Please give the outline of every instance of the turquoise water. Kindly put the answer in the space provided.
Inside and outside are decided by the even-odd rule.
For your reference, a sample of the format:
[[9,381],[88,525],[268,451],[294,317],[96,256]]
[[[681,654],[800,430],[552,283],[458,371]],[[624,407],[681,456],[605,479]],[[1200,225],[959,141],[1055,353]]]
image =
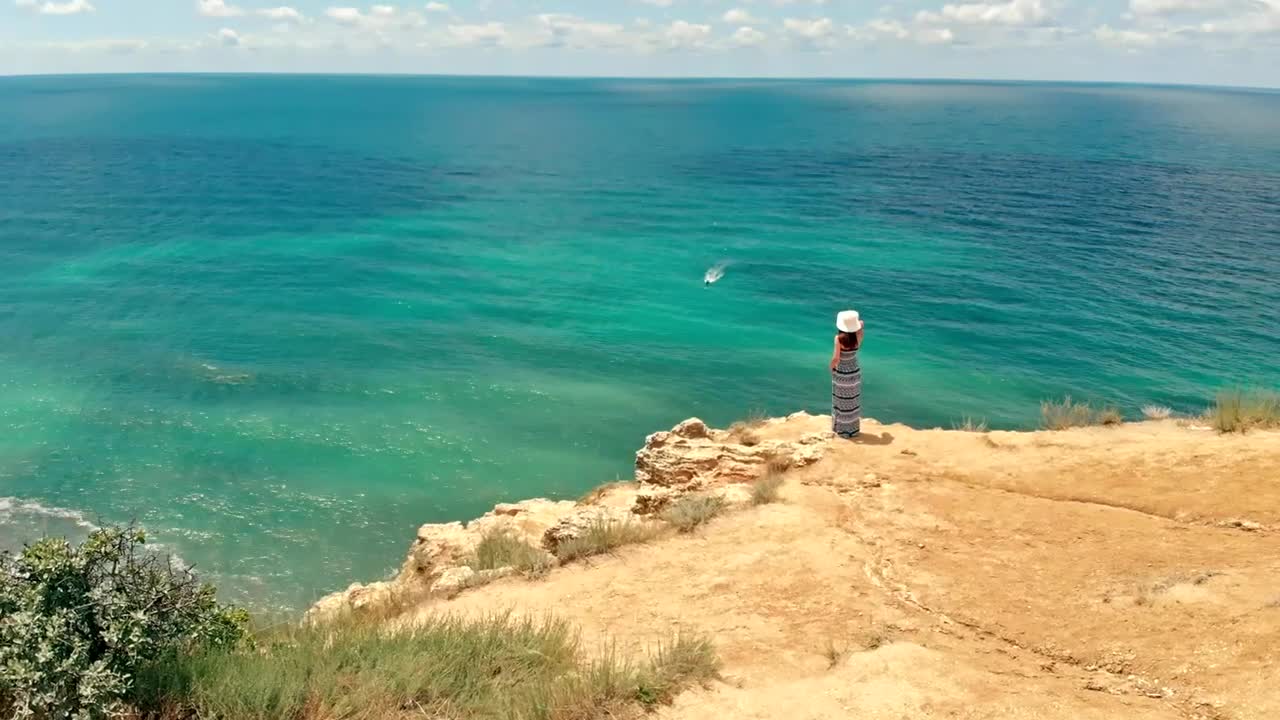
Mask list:
[[[230,596],[264,606],[295,607],[353,580],[376,578],[399,562],[417,524],[478,515],[497,501],[534,495],[566,497],[630,473],[631,456],[646,434],[692,415],[723,424],[751,412],[825,411],[832,315],[851,305],[867,318],[864,408],[878,419],[941,426],[972,414],[1003,428],[1034,425],[1040,399],[1067,394],[1116,402],[1131,412],[1151,401],[1194,411],[1222,384],[1280,385],[1280,93],[1131,86],[861,82],[729,82],[316,77],[142,76],[0,79],[0,546],[12,547],[41,532],[81,532],[95,522],[141,520],[161,543],[218,580]],[[703,271],[727,261],[725,279],[704,289]]]

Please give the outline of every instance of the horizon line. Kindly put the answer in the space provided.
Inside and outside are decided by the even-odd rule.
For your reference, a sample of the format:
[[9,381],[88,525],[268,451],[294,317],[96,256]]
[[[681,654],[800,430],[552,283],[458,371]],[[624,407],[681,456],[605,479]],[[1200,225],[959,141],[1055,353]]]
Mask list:
[[1280,86],[1233,85],[1125,80],[1066,80],[921,76],[873,76],[797,75],[793,76],[713,75],[700,76],[654,75],[600,75],[530,74],[379,72],[286,71],[157,71],[109,72],[6,73],[0,73],[0,79],[40,78],[185,76],[262,77],[307,77],[479,79],[568,80],[590,80],[688,82],[745,81],[766,82],[860,82],[960,84],[1128,86],[1272,92],[1280,92]]

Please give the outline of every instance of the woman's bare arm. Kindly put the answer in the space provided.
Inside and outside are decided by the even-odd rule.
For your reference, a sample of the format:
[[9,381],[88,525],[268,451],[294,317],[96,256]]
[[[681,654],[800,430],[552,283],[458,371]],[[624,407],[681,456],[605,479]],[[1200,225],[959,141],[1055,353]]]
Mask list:
[[838,366],[840,355],[840,348],[839,337],[837,334],[834,338],[833,356],[830,362],[830,367],[833,371]]

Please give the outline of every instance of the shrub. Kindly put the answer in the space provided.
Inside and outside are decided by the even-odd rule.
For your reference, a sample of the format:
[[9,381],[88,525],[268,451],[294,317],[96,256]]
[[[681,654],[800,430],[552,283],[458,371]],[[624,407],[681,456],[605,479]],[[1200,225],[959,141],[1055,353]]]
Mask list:
[[589,491],[577,500],[578,505],[591,505],[595,503],[606,495],[615,490],[626,488],[637,487],[636,481],[618,481],[603,484]]
[[757,505],[771,504],[778,501],[780,489],[784,481],[784,477],[781,473],[770,471],[753,483],[751,490],[752,504]]
[[766,417],[762,411],[752,411],[746,419],[734,423],[728,428],[729,440],[747,446],[754,446],[759,444],[761,440],[758,430],[766,421]]
[[467,565],[477,572],[509,567],[528,576],[539,577],[546,574],[553,567],[553,559],[549,554],[533,546],[507,528],[501,528],[490,531],[484,535],[471,556],[467,558]]
[[661,533],[661,528],[655,525],[630,521],[612,521],[601,517],[577,537],[561,542],[556,549],[556,557],[563,564],[579,559],[608,553],[619,547],[630,544],[646,542],[655,538]]
[[235,645],[243,639],[248,617],[243,611],[217,603],[212,586],[200,583],[188,570],[175,568],[169,558],[144,551],[145,535],[141,529],[128,527],[97,530],[77,547],[62,539],[44,539],[16,554],[0,553],[0,717],[90,720],[114,715],[130,700],[135,674],[145,665],[173,654]]
[[1098,412],[1096,419],[1097,423],[1106,426],[1112,426],[1119,425],[1124,423],[1124,417],[1122,413],[1118,408],[1112,407],[1107,407]]
[[717,496],[701,494],[683,496],[666,509],[661,514],[662,519],[674,526],[682,533],[691,532],[700,526],[723,512],[725,505],[724,499]]
[[988,425],[986,419],[976,419],[966,415],[962,420],[952,425],[953,430],[965,432],[982,433],[988,432]]
[[750,447],[756,446],[761,442],[761,438],[759,434],[754,428],[742,423],[734,423],[728,430],[730,440],[739,444]]
[[792,455],[786,454],[773,453],[768,456],[766,464],[766,471],[776,473],[784,473],[788,471],[793,467],[794,459]]
[[1070,396],[1066,396],[1063,401],[1045,401],[1041,403],[1041,411],[1043,427],[1050,430],[1062,430],[1074,427],[1081,427],[1097,424],[1097,415],[1091,406],[1086,402],[1079,403],[1073,402]]
[[1244,432],[1254,428],[1273,428],[1280,427],[1280,394],[1268,391],[1235,389],[1219,392],[1212,407],[1206,412],[1206,420],[1221,433]]
[[1154,405],[1147,405],[1142,408],[1142,412],[1145,419],[1150,420],[1162,420],[1171,417],[1173,413],[1172,409],[1166,406]]
[[577,635],[564,621],[499,615],[478,619],[437,617],[396,633],[366,622],[298,628],[262,642],[254,652],[205,652],[169,666],[154,667],[146,679],[150,693],[142,710],[171,717],[228,718],[235,720],[305,720],[337,718],[356,720],[409,717],[571,720],[592,717],[612,717],[631,704],[665,702],[688,683],[713,678],[719,666],[709,643],[702,639],[677,637],[661,647],[648,661],[636,665],[609,651],[590,661],[582,656]]

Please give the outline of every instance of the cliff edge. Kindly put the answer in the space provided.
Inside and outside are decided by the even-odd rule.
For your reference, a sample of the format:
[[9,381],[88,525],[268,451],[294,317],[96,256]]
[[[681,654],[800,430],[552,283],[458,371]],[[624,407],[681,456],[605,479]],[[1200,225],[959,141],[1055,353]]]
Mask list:
[[[397,614],[407,621],[433,613],[552,613],[580,624],[586,639],[609,636],[624,651],[641,651],[679,629],[712,637],[725,666],[723,681],[681,696],[659,717],[689,718],[1270,718],[1280,714],[1280,432],[1228,435],[1173,420],[1052,432],[970,432],[915,429],[866,421],[861,441],[832,440],[824,418],[800,414],[764,422],[748,433],[713,430],[694,420],[650,437],[637,456],[637,482],[604,489],[578,503],[540,500],[504,505],[468,524],[423,526],[397,579],[336,593],[313,607],[311,618],[402,602]],[[485,577],[480,584],[464,560],[486,533],[505,527],[546,551],[600,520],[643,523],[687,493],[721,497],[732,509],[690,534],[676,534],[554,569],[544,579]],[[784,474],[779,503],[751,505],[749,485],[770,467]]]

